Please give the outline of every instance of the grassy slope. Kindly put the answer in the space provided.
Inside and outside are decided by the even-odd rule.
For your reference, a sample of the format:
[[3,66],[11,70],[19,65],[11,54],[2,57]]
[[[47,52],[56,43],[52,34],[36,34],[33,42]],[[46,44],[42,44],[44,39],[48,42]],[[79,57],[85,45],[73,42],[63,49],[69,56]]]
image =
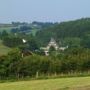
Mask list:
[[90,90],[90,77],[75,77],[73,78],[65,78],[55,79],[41,80],[26,81],[15,82],[3,83],[0,84],[0,90]]
[[4,29],[5,30],[9,33],[13,27],[0,27],[0,31],[1,33]]
[[31,34],[35,36],[38,30],[37,29],[33,29],[31,33],[33,33]]
[[[11,30],[11,29],[16,27],[0,27],[0,32],[4,31],[5,29],[9,34]],[[32,33],[35,37],[35,35],[38,30],[39,29],[31,29],[33,30],[29,33]]]
[[1,39],[0,41],[0,55],[7,54],[11,49],[3,45]]

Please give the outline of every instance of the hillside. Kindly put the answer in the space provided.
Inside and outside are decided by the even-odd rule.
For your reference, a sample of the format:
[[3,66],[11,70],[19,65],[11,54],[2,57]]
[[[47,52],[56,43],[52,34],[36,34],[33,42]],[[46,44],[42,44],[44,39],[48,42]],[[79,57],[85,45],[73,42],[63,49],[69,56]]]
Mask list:
[[[52,37],[54,37],[57,41],[61,41],[64,43],[68,43],[69,41],[73,41],[79,43],[79,45],[81,41],[87,38],[86,37],[86,36],[90,36],[90,18],[84,18],[86,19],[81,19],[73,21],[63,22],[53,25],[53,26],[38,32],[36,35],[37,39],[37,41],[40,41],[41,45],[43,45],[47,43],[50,39]],[[65,42],[63,42],[64,40]]]
[[11,49],[3,45],[1,39],[0,42],[0,55],[3,55],[8,53]]
[[0,32],[4,31],[4,30],[8,32],[9,33],[19,33],[32,34],[35,36],[36,32],[43,29],[53,25],[53,23],[45,22],[47,23],[41,22],[37,22],[35,21],[31,23],[21,22],[23,23],[19,22],[13,22],[10,24],[0,24]]

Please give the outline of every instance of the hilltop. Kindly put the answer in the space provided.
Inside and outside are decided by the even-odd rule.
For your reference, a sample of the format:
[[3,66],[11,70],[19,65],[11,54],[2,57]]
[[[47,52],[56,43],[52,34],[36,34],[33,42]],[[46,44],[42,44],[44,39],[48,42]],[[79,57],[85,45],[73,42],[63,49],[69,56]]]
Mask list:
[[69,45],[72,46],[80,46],[80,45],[85,47],[89,47],[90,45],[90,18],[84,18],[80,19],[72,21],[63,22],[55,24],[51,27],[49,27],[41,31],[37,32],[36,37],[37,37],[37,41],[40,41],[41,45],[43,45],[47,44],[47,42],[51,39],[49,38],[54,37],[58,42],[62,42],[64,45],[64,43]]

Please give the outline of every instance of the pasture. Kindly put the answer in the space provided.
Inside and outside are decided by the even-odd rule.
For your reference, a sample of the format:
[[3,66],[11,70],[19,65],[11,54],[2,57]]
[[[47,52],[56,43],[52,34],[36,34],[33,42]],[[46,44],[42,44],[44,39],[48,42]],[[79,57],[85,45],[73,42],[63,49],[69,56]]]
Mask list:
[[0,27],[0,32],[4,31],[4,30],[8,32],[9,34],[11,30],[11,29],[15,27]]
[[11,49],[3,45],[1,39],[0,41],[0,55],[7,54]]
[[14,82],[0,83],[0,90],[90,90],[90,77],[75,77],[71,78],[65,78],[53,79],[39,80],[24,81]]

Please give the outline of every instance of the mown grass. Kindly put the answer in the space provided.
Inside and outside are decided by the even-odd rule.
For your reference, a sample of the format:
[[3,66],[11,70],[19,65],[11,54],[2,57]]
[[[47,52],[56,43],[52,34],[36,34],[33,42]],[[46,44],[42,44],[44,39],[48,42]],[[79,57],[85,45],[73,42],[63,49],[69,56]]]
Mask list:
[[8,53],[11,49],[3,45],[1,39],[0,42],[0,55],[4,55]]
[[66,78],[52,79],[42,80],[38,80],[24,81],[14,82],[0,83],[0,90],[90,90],[90,77],[74,77],[72,78]]

